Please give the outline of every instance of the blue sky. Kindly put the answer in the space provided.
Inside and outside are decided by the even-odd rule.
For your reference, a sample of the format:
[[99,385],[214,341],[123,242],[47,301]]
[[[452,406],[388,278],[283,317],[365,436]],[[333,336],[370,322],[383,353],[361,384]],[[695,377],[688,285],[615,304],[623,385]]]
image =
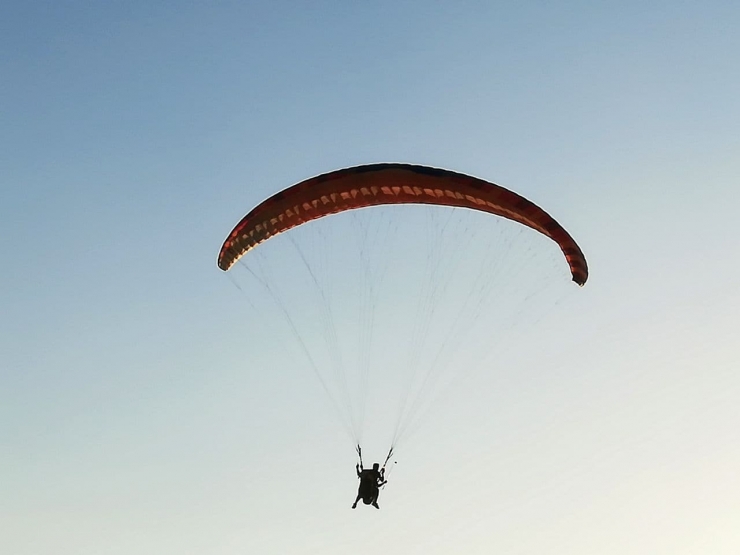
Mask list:
[[[3,2],[0,6],[0,438],[0,551],[14,554],[314,552],[463,553],[735,553],[740,542],[737,430],[740,426],[737,334],[739,253],[735,211],[740,199],[739,9],[735,2],[446,2],[319,2],[306,7],[287,2]],[[256,203],[297,181],[344,166],[389,161],[434,165],[478,176],[511,188],[545,207],[578,239],[590,262],[590,283],[569,296],[565,323],[555,336],[533,336],[537,345],[507,373],[474,372],[431,415],[403,452],[378,512],[352,511],[354,458],[311,371],[286,365],[275,343],[248,341],[264,330],[245,311],[240,294],[215,264],[218,248],[231,227]]]

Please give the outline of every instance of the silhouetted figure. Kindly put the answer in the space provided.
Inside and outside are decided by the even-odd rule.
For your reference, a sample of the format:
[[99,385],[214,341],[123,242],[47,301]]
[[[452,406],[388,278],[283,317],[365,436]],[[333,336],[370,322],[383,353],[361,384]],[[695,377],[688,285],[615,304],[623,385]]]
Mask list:
[[373,506],[377,509],[379,509],[377,502],[380,486],[385,485],[384,473],[385,469],[379,470],[379,464],[375,463],[372,469],[363,469],[360,463],[356,465],[356,471],[357,475],[360,480],[357,497],[351,508],[355,509],[359,500],[362,499],[364,504]]

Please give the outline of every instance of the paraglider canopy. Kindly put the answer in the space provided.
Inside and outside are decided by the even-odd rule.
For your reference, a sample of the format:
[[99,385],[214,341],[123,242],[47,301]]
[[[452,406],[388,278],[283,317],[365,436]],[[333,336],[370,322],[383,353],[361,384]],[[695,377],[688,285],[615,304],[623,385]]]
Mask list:
[[588,278],[588,267],[583,253],[570,235],[550,215],[533,203],[518,194],[495,184],[473,177],[446,170],[416,165],[387,163],[359,166],[335,171],[306,180],[274,195],[257,206],[242,219],[225,240],[218,257],[218,267],[226,271],[244,254],[269,238],[307,222],[340,212],[373,206],[400,204],[421,204],[460,207],[494,214],[523,224],[549,237],[559,245],[569,265],[573,281],[583,286]]

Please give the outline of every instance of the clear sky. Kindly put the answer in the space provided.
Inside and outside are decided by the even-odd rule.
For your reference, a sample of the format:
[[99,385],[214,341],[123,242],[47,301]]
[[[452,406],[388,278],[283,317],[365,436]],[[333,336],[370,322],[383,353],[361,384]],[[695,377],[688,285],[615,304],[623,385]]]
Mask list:
[[[740,195],[740,6],[736,1],[572,2],[154,2],[5,1],[0,8],[0,553],[16,555],[303,553],[381,553],[736,554],[740,548],[740,346],[740,245],[736,221]],[[474,371],[435,409],[401,451],[379,510],[348,508],[355,494],[354,456],[315,377],[304,367],[287,364],[279,347],[245,308],[241,294],[214,264],[219,247],[231,227],[255,204],[286,186],[320,173],[357,164],[394,161],[445,167],[506,185],[546,208],[578,239],[591,265],[590,283],[569,295],[565,324],[552,336],[534,334],[527,353],[499,372]]]

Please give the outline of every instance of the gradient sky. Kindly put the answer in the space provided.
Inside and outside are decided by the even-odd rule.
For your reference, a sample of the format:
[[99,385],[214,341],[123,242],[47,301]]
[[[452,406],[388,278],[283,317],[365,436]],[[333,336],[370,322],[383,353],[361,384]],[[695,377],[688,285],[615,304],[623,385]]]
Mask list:
[[[367,553],[736,554],[740,548],[740,346],[740,251],[736,224],[740,193],[740,6],[735,1],[573,2],[310,2],[84,2],[0,2],[0,552],[14,555],[302,553]],[[273,364],[276,345],[248,341],[257,324],[244,315],[235,288],[214,263],[219,246],[230,229],[256,202],[300,180],[341,167],[391,161],[431,165],[476,175],[514,189],[549,210],[578,239],[592,267],[589,284],[571,297],[569,324],[553,347],[534,348],[506,374],[473,373],[426,422],[400,456],[380,510],[348,510],[355,491],[354,458],[312,374]]]

